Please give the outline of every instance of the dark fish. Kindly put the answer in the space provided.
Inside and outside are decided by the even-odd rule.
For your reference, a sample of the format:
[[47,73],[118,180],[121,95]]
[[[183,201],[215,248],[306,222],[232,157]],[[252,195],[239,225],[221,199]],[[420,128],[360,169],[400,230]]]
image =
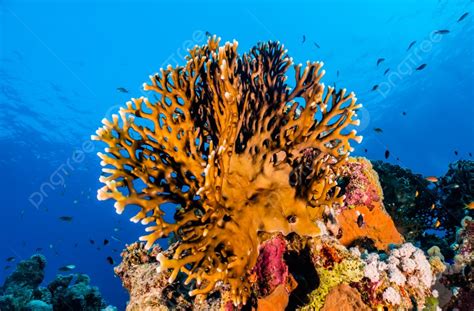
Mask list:
[[386,150],[385,153],[385,159],[388,159],[390,155],[390,151],[388,150]]
[[8,265],[4,267],[4,270],[7,270],[11,268],[12,267]]
[[72,264],[68,265],[67,265],[59,268],[58,270],[62,272],[65,272],[70,271],[76,268],[76,266]]
[[417,41],[415,40],[416,41],[412,41],[409,45],[406,51],[408,51],[414,46]]
[[399,161],[400,161],[399,157],[397,157],[396,160]]
[[372,91],[374,91],[378,89],[379,87],[379,85],[377,84],[373,86],[371,90]]
[[441,34],[442,35],[450,33],[450,31],[448,30],[442,29],[444,30],[438,30],[433,33],[437,34]]
[[318,45],[319,44],[313,41],[314,46],[318,48],[319,50],[320,46]]
[[380,58],[378,59],[376,65],[377,63],[377,66],[385,60],[385,58]]
[[380,128],[374,128],[374,131],[377,133],[381,133],[384,131]]
[[390,70],[390,68],[387,68],[384,73],[385,76]]
[[91,239],[89,240],[90,244],[95,244],[95,241]]
[[469,156],[472,157],[472,153],[470,152],[469,151]]
[[408,115],[407,114],[407,113],[403,111],[402,114],[404,116]]
[[128,90],[126,88],[122,87],[118,87],[117,90],[118,91],[124,93],[128,93]]
[[104,247],[105,245],[109,244],[109,240],[105,239],[104,239],[103,243]]
[[470,13],[466,12],[456,21],[459,22],[460,22],[466,18],[469,14]]
[[38,247],[38,249],[37,247],[35,251],[38,252],[40,252],[44,249],[40,247]]
[[339,70],[337,70],[336,73],[337,77],[339,77]]
[[368,151],[369,150],[365,148],[364,150],[366,154]]
[[69,222],[73,220],[73,217],[71,216],[62,216],[58,218],[61,220],[67,222]]
[[357,218],[357,224],[359,228],[363,226],[364,223],[364,219],[362,214],[359,214]]
[[306,36],[304,34],[303,36],[302,42],[303,44],[306,40]]
[[13,262],[15,259],[15,257],[9,257],[5,259],[7,260],[5,261],[9,262]]
[[112,257],[110,256],[109,255],[106,259],[107,261],[110,265],[114,265],[114,261]]
[[78,245],[77,241],[74,245],[74,248],[77,248]]
[[454,150],[454,154],[457,156],[458,155],[458,151],[456,150]]
[[207,37],[212,37],[212,34],[208,31],[206,31],[205,34]]
[[423,70],[427,65],[428,64],[423,64],[419,66],[415,69],[418,71]]

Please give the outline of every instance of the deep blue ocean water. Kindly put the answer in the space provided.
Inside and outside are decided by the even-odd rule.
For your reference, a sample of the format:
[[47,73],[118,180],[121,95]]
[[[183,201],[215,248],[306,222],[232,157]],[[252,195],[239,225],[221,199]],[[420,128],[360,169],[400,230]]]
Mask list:
[[[242,54],[259,41],[280,40],[297,63],[312,60],[324,60],[326,73],[323,81],[355,92],[364,107],[359,113],[362,123],[359,131],[365,138],[353,154],[366,156],[370,159],[384,159],[385,150],[390,150],[388,161],[427,175],[443,175],[452,161],[471,158],[468,153],[474,153],[474,56],[474,7],[472,1],[464,0],[306,1],[84,1],[0,0],[0,229],[0,260],[9,257],[28,258],[40,247],[48,260],[46,280],[51,280],[61,265],[75,264],[78,272],[90,274],[93,284],[99,286],[107,302],[123,310],[127,296],[106,257],[111,256],[118,262],[120,250],[143,234],[143,226],[130,223],[127,215],[116,216],[112,202],[97,202],[96,197],[100,167],[96,154],[104,145],[89,141],[103,118],[108,117],[130,98],[142,96],[141,85],[154,73],[168,64],[182,64],[188,46],[205,44],[207,31],[221,37],[223,42],[237,40]],[[2,268],[9,263],[3,262],[0,268],[0,284],[11,271]],[[71,222],[59,221],[58,216],[74,216]],[[465,11],[470,13],[464,20],[456,22]],[[130,93],[117,92],[118,87],[126,88]],[[448,34],[438,34],[436,30],[449,30]],[[103,246],[103,239],[109,239],[111,244]],[[382,133],[375,132],[373,128],[382,128]],[[377,59],[384,58],[377,67]]]

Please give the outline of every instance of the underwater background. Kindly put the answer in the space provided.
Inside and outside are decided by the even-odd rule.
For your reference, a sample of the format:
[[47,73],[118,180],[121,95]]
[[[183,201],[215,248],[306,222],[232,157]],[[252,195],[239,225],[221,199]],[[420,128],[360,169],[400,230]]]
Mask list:
[[[260,41],[279,40],[289,50],[296,63],[311,60],[322,60],[327,73],[322,80],[327,85],[341,85],[354,92],[364,107],[359,113],[361,124],[358,131],[365,138],[352,154],[396,164],[427,176],[439,176],[446,173],[449,163],[462,159],[472,160],[474,149],[474,129],[472,120],[474,113],[474,29],[472,19],[473,1],[408,1],[220,1],[0,1],[0,195],[1,261],[0,284],[11,272],[16,262],[6,262],[4,258],[26,259],[38,251],[47,257],[46,280],[52,280],[60,267],[75,264],[74,272],[88,273],[108,303],[124,309],[128,297],[113,269],[125,244],[134,242],[143,232],[144,228],[115,213],[112,201],[98,202],[95,195],[99,187],[100,165],[96,154],[104,146],[89,139],[104,118],[108,118],[131,98],[144,95],[142,85],[149,75],[168,65],[183,64],[187,48],[206,43],[207,33],[219,35],[224,42],[237,39],[241,54]],[[471,13],[458,22],[465,11]]]

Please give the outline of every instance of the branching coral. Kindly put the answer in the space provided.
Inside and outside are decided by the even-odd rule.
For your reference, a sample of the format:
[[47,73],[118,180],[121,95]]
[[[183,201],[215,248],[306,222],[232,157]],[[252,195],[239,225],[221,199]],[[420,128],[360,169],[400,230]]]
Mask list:
[[[157,239],[174,234],[179,243],[171,259],[159,254],[161,269],[172,269],[170,282],[174,281],[180,271],[187,275],[186,283],[197,281],[191,295],[208,294],[219,281],[230,285],[234,303],[245,302],[249,294],[249,285],[245,278],[247,272],[254,267],[258,254],[258,232],[280,232],[285,235],[294,232],[303,236],[315,236],[320,232],[315,223],[323,208],[341,205],[343,198],[337,185],[337,179],[351,150],[350,140],[361,141],[355,130],[349,131],[346,127],[360,124],[354,117],[358,108],[354,94],[324,86],[320,81],[324,73],[319,62],[295,65],[295,84],[292,89],[287,83],[287,72],[293,62],[280,42],[261,43],[242,56],[237,53],[237,41],[219,46],[220,39],[212,37],[205,46],[191,48],[185,66],[169,67],[150,77],[151,82],[143,87],[153,95],[154,101],[147,98],[133,99],[110,120],[103,120],[104,125],[93,138],[105,142],[108,146],[105,154],[99,153],[105,175],[99,179],[106,185],[97,192],[99,200],[114,199],[116,211],[121,214],[127,206],[138,206],[141,210],[130,220],[152,225],[146,229],[152,234],[141,238],[150,248]],[[167,202],[177,203],[173,222],[164,221],[165,212],[160,205]]]

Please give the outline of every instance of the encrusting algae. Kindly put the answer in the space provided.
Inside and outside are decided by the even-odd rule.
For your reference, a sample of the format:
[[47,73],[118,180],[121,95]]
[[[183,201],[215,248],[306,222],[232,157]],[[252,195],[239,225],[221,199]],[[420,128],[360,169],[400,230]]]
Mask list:
[[[141,210],[130,220],[147,225],[150,234],[141,238],[149,249],[157,239],[174,235],[179,244],[170,258],[159,253],[160,270],[171,270],[169,282],[173,282],[181,271],[188,277],[184,283],[197,282],[190,295],[207,295],[218,284],[230,285],[233,304],[245,304],[251,292],[247,274],[255,265],[258,258],[259,232],[290,234],[311,237],[321,234],[317,223],[325,208],[341,207],[344,200],[337,183],[351,150],[350,140],[361,141],[361,137],[347,127],[360,124],[355,118],[358,105],[354,94],[328,87],[321,83],[324,72],[321,62],[307,62],[305,66],[295,65],[280,42],[261,43],[242,56],[237,54],[237,41],[220,46],[220,38],[212,37],[205,45],[191,49],[184,66],[169,67],[150,77],[151,82],[143,87],[154,97],[133,99],[110,120],[103,120],[104,125],[93,138],[107,143],[106,153],[99,153],[105,175],[99,179],[104,185],[98,192],[99,200],[114,199],[117,213],[122,213],[127,206],[138,206]],[[166,222],[162,203],[175,203],[174,222]],[[294,86],[287,84],[287,71],[292,65],[295,71]]]

